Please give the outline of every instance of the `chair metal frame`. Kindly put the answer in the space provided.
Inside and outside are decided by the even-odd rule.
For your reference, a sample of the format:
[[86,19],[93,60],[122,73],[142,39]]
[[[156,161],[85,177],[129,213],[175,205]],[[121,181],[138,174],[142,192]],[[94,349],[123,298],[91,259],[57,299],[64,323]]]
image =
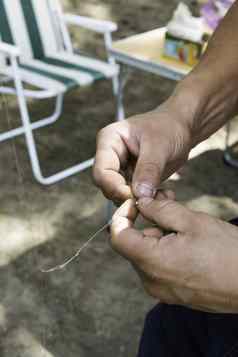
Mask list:
[[[13,138],[20,135],[25,135],[26,143],[34,177],[40,183],[44,185],[50,185],[82,171],[92,166],[94,162],[94,158],[87,160],[48,177],[44,177],[42,172],[33,132],[35,130],[54,123],[61,116],[63,109],[63,105],[64,93],[55,91],[42,89],[36,90],[29,90],[25,89],[21,76],[19,68],[18,61],[21,55],[19,50],[16,46],[0,42],[0,54],[6,55],[9,60],[8,70],[4,72],[4,69],[0,69],[0,72],[8,79],[4,81],[13,81],[14,87],[5,86],[5,84],[0,86],[0,93],[4,94],[17,96],[18,103],[22,122],[22,126],[0,134],[0,142]],[[54,19],[57,19],[58,31],[62,38],[64,49],[70,53],[74,53],[73,46],[69,32],[68,25],[75,25],[104,35],[104,40],[108,58],[108,63],[118,68],[115,76],[111,78],[113,87],[113,92],[116,98],[117,106],[116,120],[120,120],[124,119],[124,110],[122,102],[122,88],[119,83],[119,79],[120,71],[114,59],[110,54],[110,50],[112,43],[112,32],[117,31],[117,25],[111,22],[107,21],[96,20],[91,18],[70,14],[65,14],[62,9],[58,0],[49,0],[50,8]],[[32,123],[30,119],[30,116],[27,104],[27,98],[32,98],[41,100],[48,98],[55,98],[55,108],[52,115]]]

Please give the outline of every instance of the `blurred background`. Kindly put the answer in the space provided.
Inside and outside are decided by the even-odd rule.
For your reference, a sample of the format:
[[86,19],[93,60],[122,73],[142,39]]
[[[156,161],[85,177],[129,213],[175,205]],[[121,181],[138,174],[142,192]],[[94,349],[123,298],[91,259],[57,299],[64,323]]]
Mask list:
[[[40,268],[59,263],[69,256],[95,231],[105,223],[107,204],[101,193],[93,184],[91,169],[49,187],[44,187],[36,183],[32,175],[24,139],[18,138],[12,141],[1,143],[0,158],[0,301],[0,357],[90,357],[135,356],[145,314],[156,302],[145,294],[135,273],[127,262],[113,252],[108,243],[108,235],[105,231],[80,257],[76,262],[63,271],[45,275],[40,272]],[[90,87],[71,91],[66,95],[63,116],[55,125],[37,131],[36,138],[41,158],[44,162],[44,172],[50,174],[67,165],[89,157],[95,153],[95,137],[99,129],[115,120],[115,102],[111,92],[111,82],[103,81],[95,84],[93,95]],[[238,214],[237,169],[224,165],[223,156],[225,133],[224,127],[208,140],[193,151],[189,162],[180,172],[172,177],[168,184],[176,191],[177,198],[191,208],[204,211],[227,220]],[[120,26],[113,39],[119,39],[167,25],[179,1],[145,0],[62,0],[65,10],[75,13],[116,22]],[[133,71],[125,89],[125,106],[127,116],[151,110],[164,101],[171,93],[175,85],[174,81],[140,71]],[[104,57],[101,36],[71,27],[74,45],[87,53],[93,53]],[[0,112],[0,128],[5,131],[9,126],[19,124],[19,114],[16,100],[9,97],[7,101],[9,116],[2,105]],[[52,111],[52,100],[39,102],[30,101],[29,107],[34,118],[45,116]],[[232,124],[232,136],[238,136],[237,124],[235,119]],[[17,163],[15,153],[17,148]]]

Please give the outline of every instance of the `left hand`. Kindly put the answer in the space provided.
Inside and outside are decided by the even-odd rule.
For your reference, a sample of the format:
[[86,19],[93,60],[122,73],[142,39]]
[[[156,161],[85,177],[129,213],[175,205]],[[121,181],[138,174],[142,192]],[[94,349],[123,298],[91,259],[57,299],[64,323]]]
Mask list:
[[[128,200],[114,215],[112,227],[112,247],[132,263],[138,273],[147,292],[154,297],[164,303],[182,305],[205,311],[227,313],[238,313],[238,228],[230,224],[217,219],[203,213],[191,211],[172,199],[166,198],[160,194],[156,199],[143,198],[139,200],[137,208],[134,200]],[[159,228],[153,227],[140,231],[134,228],[134,222],[139,211],[144,217],[157,224]],[[164,230],[176,233],[163,235]]]

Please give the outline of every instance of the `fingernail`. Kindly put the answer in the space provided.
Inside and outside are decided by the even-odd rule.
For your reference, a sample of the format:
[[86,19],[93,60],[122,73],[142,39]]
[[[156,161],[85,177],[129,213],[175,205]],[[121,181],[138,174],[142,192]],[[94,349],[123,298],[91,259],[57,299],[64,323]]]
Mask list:
[[141,183],[136,185],[136,192],[138,197],[149,197],[153,198],[155,196],[156,192],[156,190],[150,185],[145,183]]
[[142,198],[138,201],[139,205],[144,205],[142,206],[149,205],[154,199],[152,197],[144,197]]

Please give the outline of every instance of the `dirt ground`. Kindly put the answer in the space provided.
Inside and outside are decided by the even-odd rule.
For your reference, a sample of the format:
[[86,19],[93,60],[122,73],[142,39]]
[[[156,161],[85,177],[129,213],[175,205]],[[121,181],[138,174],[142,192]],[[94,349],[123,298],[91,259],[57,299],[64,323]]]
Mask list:
[[[88,357],[135,356],[145,314],[156,303],[144,293],[136,276],[130,265],[114,253],[109,246],[107,233],[102,234],[67,270],[47,275],[41,273],[39,268],[60,263],[83,243],[89,235],[104,224],[106,215],[106,202],[99,190],[94,187],[90,170],[50,187],[42,187],[33,179],[24,140],[20,138],[11,142],[2,143],[0,153],[0,229],[2,237],[0,243],[0,357]],[[93,92],[90,88],[69,93],[65,100],[64,115],[55,125],[38,131],[36,135],[44,173],[49,174],[93,155],[95,151],[95,135],[99,129],[114,120],[114,103],[109,82],[97,83]],[[227,219],[238,214],[237,170],[226,167],[222,160],[222,151],[224,144],[224,128],[194,151],[188,164],[169,184],[176,190],[178,199],[190,207]],[[66,7],[82,14],[111,19],[119,23],[118,38],[164,25],[171,15],[177,1],[166,2],[159,0],[134,0],[129,2],[125,0],[92,0],[84,1],[72,0]],[[125,104],[128,115],[147,111],[160,103],[172,92],[174,82],[135,71],[126,87]],[[9,101],[10,123],[2,107],[1,114],[1,131],[20,123],[15,101]],[[33,119],[43,117],[52,110],[52,101],[29,103]],[[87,37],[84,33],[80,37],[74,32],[75,40],[79,40],[84,49],[92,49],[99,41],[99,37]],[[21,173],[16,168],[15,149]]]

